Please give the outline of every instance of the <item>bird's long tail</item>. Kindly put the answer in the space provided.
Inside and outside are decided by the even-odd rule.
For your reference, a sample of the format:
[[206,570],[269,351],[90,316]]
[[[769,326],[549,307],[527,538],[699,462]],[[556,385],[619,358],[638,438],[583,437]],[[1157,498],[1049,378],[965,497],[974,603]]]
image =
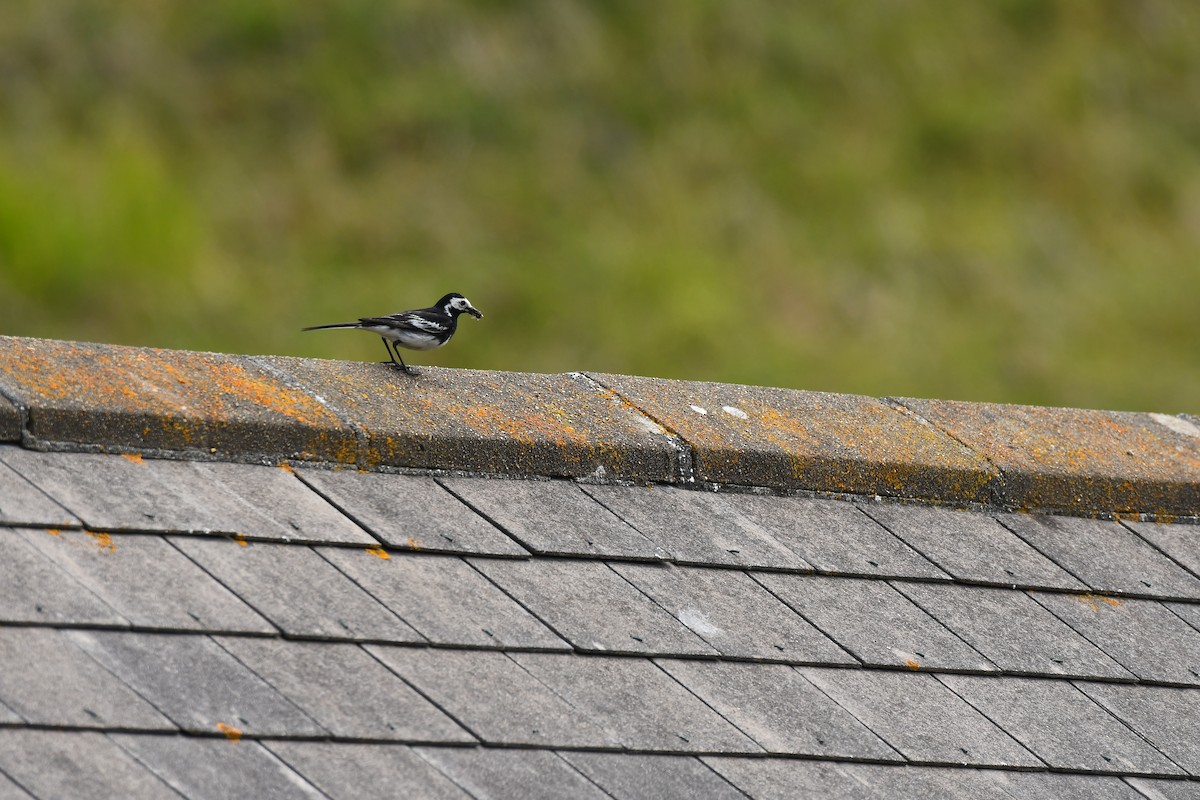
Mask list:
[[308,331],[321,329],[340,328],[355,328],[360,326],[360,323],[356,322],[345,322],[305,327],[300,330],[304,331]]

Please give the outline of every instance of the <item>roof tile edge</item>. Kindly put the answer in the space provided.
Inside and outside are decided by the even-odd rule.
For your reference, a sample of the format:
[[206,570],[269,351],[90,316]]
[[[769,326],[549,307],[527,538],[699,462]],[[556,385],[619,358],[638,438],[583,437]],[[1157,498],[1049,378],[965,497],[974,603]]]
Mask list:
[[786,491],[886,496],[948,505],[1110,516],[1139,514],[1160,519],[1200,516],[1200,427],[1190,417],[929,400],[885,399],[794,390],[582,373],[552,375],[430,368],[408,377],[382,364],[261,356],[241,356],[0,336],[0,441],[19,441],[32,448],[203,454],[210,458],[267,462],[302,460],[366,468],[403,468],[704,486],[739,485]]

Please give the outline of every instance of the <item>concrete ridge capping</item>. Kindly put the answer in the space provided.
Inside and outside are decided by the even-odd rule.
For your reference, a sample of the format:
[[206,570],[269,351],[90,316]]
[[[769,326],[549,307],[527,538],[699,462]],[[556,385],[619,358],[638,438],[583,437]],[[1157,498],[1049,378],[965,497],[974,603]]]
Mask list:
[[893,497],[943,504],[1104,516],[1136,515],[1161,519],[1200,516],[1200,427],[1186,415],[1116,412],[848,395],[605,374],[530,374],[425,367],[416,379],[379,364],[264,356],[243,356],[0,336],[0,439],[36,449],[98,450],[265,462],[314,461],[367,469],[404,468],[686,485],[764,487],[774,490]]

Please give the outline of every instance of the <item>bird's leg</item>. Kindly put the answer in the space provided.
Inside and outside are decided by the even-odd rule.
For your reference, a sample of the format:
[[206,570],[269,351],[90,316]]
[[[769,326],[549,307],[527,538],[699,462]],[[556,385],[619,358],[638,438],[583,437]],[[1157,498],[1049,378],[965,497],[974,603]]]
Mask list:
[[398,347],[394,342],[390,342],[390,350],[394,353],[395,357],[394,363],[408,375],[416,375],[417,371],[405,364],[399,352]]
[[384,343],[388,353],[388,362],[394,366],[402,366],[397,364],[395,356],[393,352],[391,344],[388,339],[381,337],[381,339]]

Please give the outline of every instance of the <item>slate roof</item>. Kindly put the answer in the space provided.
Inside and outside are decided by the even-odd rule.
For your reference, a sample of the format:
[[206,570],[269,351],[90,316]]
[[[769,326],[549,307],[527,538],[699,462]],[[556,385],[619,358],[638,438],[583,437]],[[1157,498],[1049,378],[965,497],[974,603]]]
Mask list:
[[[429,441],[447,467],[364,469],[358,458],[373,447],[402,449],[364,423],[349,460],[301,458],[278,442],[312,435],[303,425],[263,432],[256,465],[206,446],[222,430],[211,415],[189,442],[167,448],[185,403],[148,393],[140,435],[130,421],[139,401],[62,395],[15,381],[0,356],[0,392],[13,401],[0,428],[0,615],[0,799],[38,797],[793,798],[797,797],[1200,798],[1200,526],[1162,514],[1168,489],[1183,512],[1193,487],[1186,469],[1128,476],[1146,495],[1092,479],[1087,500],[1145,498],[1156,520],[1020,512],[1000,503],[937,507],[924,496],[932,484],[899,484],[915,502],[839,490],[847,468],[832,470],[825,494],[794,494],[795,472],[758,491],[670,479],[613,482],[612,465],[681,464],[704,477],[705,434],[673,429],[675,461],[623,454],[601,475],[584,458],[573,475],[558,474],[589,433],[509,469],[461,471],[473,451],[461,442]],[[480,459],[531,446],[529,427],[492,438]],[[711,448],[754,460],[753,431]],[[157,375],[184,355],[146,351],[139,367]],[[1049,471],[1028,484],[1060,497],[1081,479],[1052,483]],[[250,405],[244,392],[236,413],[271,414],[269,398]],[[453,378],[520,384],[517,378],[475,373]],[[21,349],[61,351],[64,344],[21,341]],[[118,434],[93,427],[105,413],[118,422]],[[738,387],[715,387],[711,397],[726,401]],[[754,468],[770,479],[771,451]],[[454,389],[466,413],[472,394]],[[230,367],[236,357],[200,357]]]

